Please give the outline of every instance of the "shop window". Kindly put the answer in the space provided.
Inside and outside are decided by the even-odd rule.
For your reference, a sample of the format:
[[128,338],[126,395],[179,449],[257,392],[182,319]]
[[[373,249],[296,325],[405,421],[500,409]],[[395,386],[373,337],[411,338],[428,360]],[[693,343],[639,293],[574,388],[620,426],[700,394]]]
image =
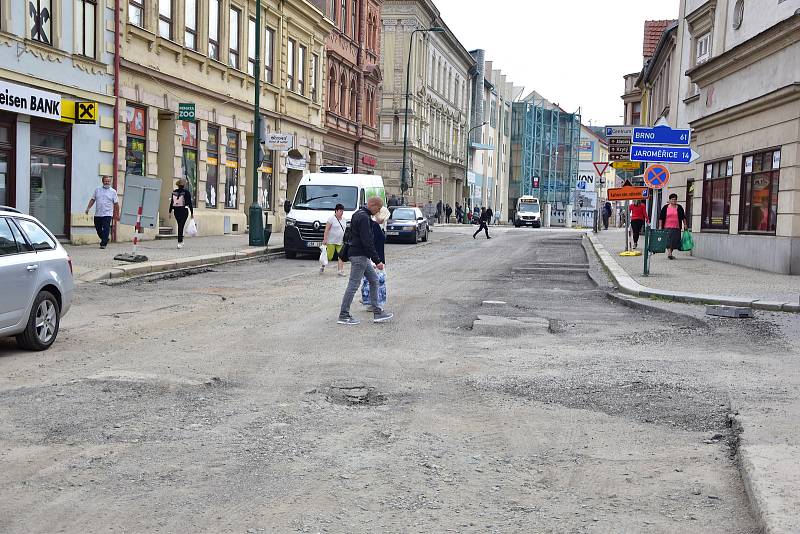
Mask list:
[[128,5],[128,22],[139,27],[144,27],[144,0],[129,0]]
[[219,32],[220,10],[220,0],[209,0],[209,8],[208,31],[209,35],[208,50],[208,56],[213,59],[219,60]]
[[192,50],[197,50],[197,4],[197,0],[185,0],[185,13],[184,17],[185,21],[184,46]]
[[53,45],[52,38],[53,13],[51,0],[28,0],[27,12],[29,17],[30,39],[36,41],[49,45]]
[[96,58],[96,22],[97,0],[74,0],[74,32],[76,43],[75,53],[92,58]]
[[704,167],[703,186],[703,195],[701,219],[701,228],[712,230],[728,230],[730,221],[731,189],[731,183],[733,171],[733,159],[729,159],[714,162],[706,163]]
[[126,148],[126,174],[145,176],[146,132],[146,110],[143,108],[129,105],[126,109],[126,131],[127,135]]
[[182,175],[187,185],[186,186],[195,198],[197,198],[197,158],[198,154],[197,147],[197,123],[193,121],[179,121],[179,125],[181,134],[181,143],[183,147],[181,165],[182,163]]
[[15,146],[13,140],[14,122],[9,123],[0,123],[0,205],[13,206],[15,205],[14,177],[13,166],[15,151]]
[[275,31],[271,28],[266,28],[265,52],[264,57],[265,55],[265,78],[268,83],[273,84],[274,82],[274,53]]
[[311,99],[314,102],[318,102],[318,71],[319,59],[317,54],[312,54],[311,59],[311,77],[310,81]]
[[261,179],[259,185],[259,200],[261,207],[265,210],[270,210],[272,205],[273,162],[273,151],[266,150],[265,153],[264,159],[261,164],[260,171]]
[[306,51],[306,47],[301,45],[298,47],[297,70],[297,85],[298,93],[305,96],[305,71]]
[[695,180],[687,180],[687,186],[685,202],[685,211],[687,228],[691,231],[692,227],[693,203],[695,188]]
[[250,76],[255,76],[256,62],[256,22],[254,18],[249,18],[248,25],[248,32],[247,36],[248,40],[248,66],[247,71]]
[[158,0],[158,6],[159,21],[158,26],[159,34],[162,38],[173,40],[173,0]]
[[225,201],[225,208],[232,209],[236,209],[238,205],[239,167],[239,132],[234,130],[226,130],[226,178]]
[[295,42],[293,39],[289,39],[287,45],[287,87],[290,91],[294,91],[295,75]]
[[743,156],[742,187],[740,218],[740,232],[746,232],[775,233],[777,220],[778,195],[781,153],[780,148]]
[[69,129],[52,125],[49,120],[47,124],[31,125],[30,182],[30,214],[36,217],[56,235],[67,235],[67,220],[66,215],[68,203],[69,165]]
[[239,69],[240,64],[239,61],[240,57],[239,46],[240,29],[241,11],[237,8],[231,6],[229,14],[229,54],[228,65],[235,69]]
[[208,208],[216,208],[217,204],[219,177],[219,127],[215,126],[208,126],[207,157],[207,172],[206,183],[205,206]]

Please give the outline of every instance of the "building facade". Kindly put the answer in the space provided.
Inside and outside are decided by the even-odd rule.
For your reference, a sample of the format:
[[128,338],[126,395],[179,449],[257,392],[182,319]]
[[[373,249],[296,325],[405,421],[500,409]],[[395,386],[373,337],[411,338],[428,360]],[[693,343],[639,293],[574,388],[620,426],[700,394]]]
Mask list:
[[[118,172],[120,183],[127,173],[161,178],[160,232],[169,232],[175,224],[167,213],[171,192],[177,179],[184,179],[196,198],[195,218],[201,236],[245,232],[253,188],[257,186],[259,202],[275,232],[282,229],[284,217],[282,206],[285,199],[292,199],[303,173],[316,170],[322,161],[324,129],[324,72],[325,42],[334,27],[321,8],[305,0],[290,2],[262,0],[261,55],[260,73],[255,73],[256,46],[255,0],[129,0],[125,2],[120,80],[120,134],[116,148],[121,154]],[[290,147],[266,147],[257,178],[253,176],[254,161],[258,154],[253,115],[255,74],[261,77],[260,105],[264,132],[290,134]],[[195,119],[178,117],[179,104],[194,105]]]
[[469,136],[469,163],[468,184],[470,188],[471,205],[490,207],[503,223],[508,220],[508,191],[511,161],[511,121],[513,100],[521,95],[522,89],[514,86],[500,70],[494,69],[492,61],[486,61],[484,50],[475,50],[470,53],[475,60],[477,73],[473,78],[470,86],[471,94],[471,125],[476,127],[484,123],[482,127],[475,128]]
[[[0,0],[0,205],[9,205],[37,217],[58,237],[76,243],[97,242],[92,216],[83,214],[89,199],[103,176],[113,174],[113,48],[105,44],[114,42],[114,6],[92,0],[23,2],[18,0]],[[76,102],[83,102],[84,120],[94,117],[92,124],[74,124]]]
[[[382,9],[383,39],[381,65],[384,81],[378,114],[378,127],[381,144],[378,171],[383,177],[389,193],[404,196],[408,204],[419,204],[442,201],[453,206],[464,198],[466,179],[466,133],[468,129],[470,77],[475,74],[473,58],[443,22],[436,6],[429,0],[384,0]],[[404,120],[408,112],[407,190],[403,190],[401,176],[404,134]],[[409,108],[405,106],[407,63],[410,71]],[[433,27],[442,28],[439,32],[412,32]]]
[[608,162],[608,146],[607,141],[599,131],[603,128],[595,128],[581,124],[580,141],[578,148],[578,178],[576,184],[575,200],[571,203],[575,206],[576,222],[582,226],[589,227],[593,225],[595,212],[599,210],[607,197],[607,188],[615,186],[615,171],[609,164],[601,176],[597,172],[594,162]]
[[377,126],[377,108],[382,80],[379,64],[381,39],[381,0],[331,0],[325,8],[329,19],[335,22],[335,28],[326,40],[326,79],[327,87],[325,113],[325,125],[327,129],[324,139],[323,163],[329,165],[340,165],[351,167],[356,173],[370,173],[375,171],[379,149]]
[[671,122],[678,126],[687,125],[692,128],[692,146],[701,156],[687,171],[674,174],[668,191],[677,193],[690,211],[695,244],[693,255],[780,273],[800,274],[800,101],[800,0],[787,0],[755,4],[739,0],[688,0],[681,4],[675,47],[680,66],[673,71],[670,106],[674,113]]

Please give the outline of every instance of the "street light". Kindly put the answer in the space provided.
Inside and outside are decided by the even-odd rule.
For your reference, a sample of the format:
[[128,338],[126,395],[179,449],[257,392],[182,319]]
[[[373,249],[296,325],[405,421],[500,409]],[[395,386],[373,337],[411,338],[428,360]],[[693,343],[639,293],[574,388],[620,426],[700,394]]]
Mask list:
[[260,86],[261,66],[260,50],[261,8],[261,0],[256,0],[256,17],[255,26],[257,30],[255,37],[255,65],[254,69],[255,87],[254,118],[254,133],[253,137],[255,146],[254,154],[252,203],[249,209],[249,246],[265,246],[264,237],[264,228],[262,208],[259,204],[258,191],[259,170],[261,163],[260,155],[262,151],[261,143]]
[[[470,138],[472,131],[479,129],[486,125],[489,121],[484,121],[480,124],[475,126],[468,130],[465,146],[466,151],[465,164],[465,183],[468,184],[468,174],[470,169],[469,164],[469,152]],[[473,202],[473,190],[470,184],[470,204],[474,203]],[[466,205],[464,212],[466,216]],[[472,209],[472,206],[469,207]]]
[[405,192],[408,188],[408,185],[406,176],[407,168],[406,162],[407,158],[408,117],[409,107],[410,70],[410,65],[414,34],[418,32],[426,33],[429,32],[442,32],[446,31],[443,27],[435,26],[424,29],[416,29],[411,32],[407,64],[406,88],[405,101],[404,135],[402,160],[401,183],[401,194],[405,196]]

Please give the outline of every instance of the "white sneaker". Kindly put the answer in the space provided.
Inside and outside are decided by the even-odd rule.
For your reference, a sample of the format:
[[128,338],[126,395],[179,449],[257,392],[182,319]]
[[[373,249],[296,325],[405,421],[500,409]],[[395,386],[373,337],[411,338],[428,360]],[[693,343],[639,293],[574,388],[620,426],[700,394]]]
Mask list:
[[177,247],[178,249],[182,249],[184,245],[182,244],[184,243],[178,243]]
[[347,276],[346,275],[344,270],[340,270],[339,272],[338,270],[338,276],[343,277]]

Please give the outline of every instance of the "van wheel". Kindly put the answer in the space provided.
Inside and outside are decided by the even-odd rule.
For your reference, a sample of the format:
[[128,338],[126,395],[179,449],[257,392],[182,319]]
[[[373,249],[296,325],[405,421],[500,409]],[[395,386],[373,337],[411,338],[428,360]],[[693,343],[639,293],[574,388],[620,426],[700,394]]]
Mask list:
[[23,332],[15,337],[20,348],[28,350],[40,351],[51,347],[57,336],[60,323],[60,310],[58,302],[54,295],[48,291],[41,291],[34,301],[26,328]]
[[285,250],[284,254],[286,259],[294,259],[298,256],[297,255],[296,251],[293,251]]

